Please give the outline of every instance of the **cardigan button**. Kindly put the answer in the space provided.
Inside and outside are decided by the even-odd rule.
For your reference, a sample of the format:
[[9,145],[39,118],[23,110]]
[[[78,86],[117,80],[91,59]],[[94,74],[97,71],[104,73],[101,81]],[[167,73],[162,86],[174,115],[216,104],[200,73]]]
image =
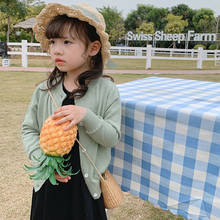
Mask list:
[[82,151],[83,153],[87,151],[86,150],[85,148],[82,148]]
[[85,173],[84,176],[86,178],[88,178],[88,173]]
[[96,193],[93,194],[94,198],[95,198],[99,195]]

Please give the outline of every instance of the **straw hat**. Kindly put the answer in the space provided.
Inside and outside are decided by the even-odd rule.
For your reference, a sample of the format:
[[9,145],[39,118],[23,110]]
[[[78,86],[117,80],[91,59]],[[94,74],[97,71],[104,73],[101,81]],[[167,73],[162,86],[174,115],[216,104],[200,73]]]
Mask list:
[[43,50],[48,51],[49,45],[49,41],[46,37],[45,35],[45,31],[49,23],[55,16],[64,14],[68,16],[68,17],[77,18],[80,20],[87,22],[96,28],[96,31],[100,38],[101,42],[101,52],[103,60],[103,64],[104,62],[105,64],[110,57],[110,48],[109,37],[107,33],[105,32],[105,28],[106,28],[104,19],[101,13],[100,13],[95,9],[89,6],[88,4],[84,3],[79,3],[72,6],[68,6],[56,3],[49,3],[40,13],[36,18],[37,22],[35,26],[34,24],[33,30],[35,33],[35,37],[37,41],[39,41]]

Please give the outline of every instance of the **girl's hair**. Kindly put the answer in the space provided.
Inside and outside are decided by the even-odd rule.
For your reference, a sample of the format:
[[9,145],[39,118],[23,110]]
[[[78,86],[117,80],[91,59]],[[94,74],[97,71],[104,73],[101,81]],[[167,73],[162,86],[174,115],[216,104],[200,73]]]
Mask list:
[[[55,38],[60,38],[64,37],[67,32],[71,35],[73,33],[79,39],[84,43],[86,50],[88,49],[89,43],[97,40],[100,41],[100,36],[96,33],[96,29],[88,23],[80,20],[76,18],[71,18],[65,15],[58,15],[50,22],[46,30],[45,34],[48,39]],[[79,87],[78,89],[72,91],[71,96],[73,98],[79,98],[85,95],[85,94],[88,89],[88,84],[91,80],[96,79],[103,75],[103,62],[101,53],[101,49],[95,56],[91,57],[90,62],[90,70],[84,72],[80,74],[76,80]],[[62,82],[67,72],[61,72],[56,66],[49,76],[47,82],[48,89],[52,89],[56,87],[60,82]]]

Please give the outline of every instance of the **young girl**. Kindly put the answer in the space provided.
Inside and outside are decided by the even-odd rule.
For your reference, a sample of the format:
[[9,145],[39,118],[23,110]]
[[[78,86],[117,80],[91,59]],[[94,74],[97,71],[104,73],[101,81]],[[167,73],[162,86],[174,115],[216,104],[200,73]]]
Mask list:
[[[38,85],[34,92],[25,117],[22,127],[22,137],[26,152],[31,161],[36,164],[38,158],[44,154],[39,146],[39,137],[42,125],[51,114],[54,119],[62,117],[56,124],[60,124],[68,121],[72,122],[64,129],[69,129],[77,124],[78,128],[78,137],[81,144],[85,147],[87,152],[90,156],[101,173],[104,173],[109,164],[111,155],[111,147],[117,143],[120,137],[120,130],[121,114],[119,93],[114,83],[109,79],[102,77],[103,71],[103,67],[109,57],[109,51],[110,45],[108,41],[108,36],[105,32],[105,25],[103,17],[97,10],[93,9],[86,4],[78,4],[71,7],[58,4],[48,4],[37,17],[37,23],[34,28],[36,38],[41,44],[42,48],[50,53],[51,58],[55,65],[54,69],[46,81]],[[72,167],[72,172],[78,174],[70,176],[63,177],[55,173],[55,177],[59,184],[57,185],[52,185],[49,180],[38,180],[34,182],[34,187],[32,199],[31,216],[31,220],[102,220],[107,219],[102,195],[101,193],[99,176],[76,141],[71,151],[66,157],[71,156],[70,162]],[[51,92],[56,102],[60,107],[56,109],[47,90]]]

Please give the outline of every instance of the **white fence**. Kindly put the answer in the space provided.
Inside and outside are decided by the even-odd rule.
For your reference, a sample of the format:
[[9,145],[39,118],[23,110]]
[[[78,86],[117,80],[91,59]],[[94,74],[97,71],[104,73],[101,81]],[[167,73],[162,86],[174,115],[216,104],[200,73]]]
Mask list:
[[[153,48],[150,44],[146,47],[114,47],[116,46],[111,47],[111,58],[121,59],[125,58],[134,59],[146,59],[146,69],[151,69],[151,64],[153,59],[174,60],[193,60],[197,62],[196,69],[202,69],[202,65],[205,60],[213,61],[215,65],[220,64],[220,50],[203,50],[203,48],[199,48],[198,50],[192,49],[184,49],[162,48]],[[11,55],[21,55],[22,63],[23,68],[28,66],[28,56],[32,55],[33,56],[49,56],[49,53],[39,52],[29,52],[28,49],[30,47],[36,47],[40,48],[40,43],[28,43],[25,39],[20,43],[15,43],[9,42],[8,45],[9,49],[8,54]],[[17,47],[17,51],[15,51],[16,49]]]

